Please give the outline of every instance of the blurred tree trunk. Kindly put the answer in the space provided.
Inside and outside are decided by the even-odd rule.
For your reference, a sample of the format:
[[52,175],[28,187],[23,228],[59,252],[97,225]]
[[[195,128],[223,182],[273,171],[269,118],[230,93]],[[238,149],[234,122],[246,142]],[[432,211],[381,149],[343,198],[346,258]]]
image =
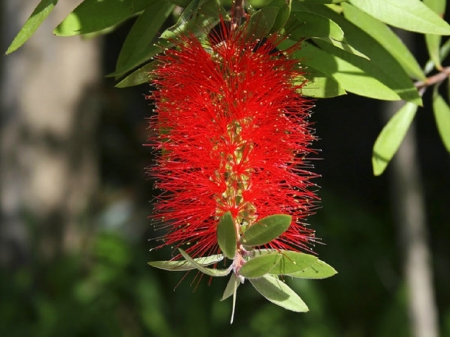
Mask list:
[[[392,168],[391,174],[392,202],[394,215],[398,228],[402,251],[402,259],[403,275],[407,289],[411,336],[416,337],[439,337],[438,315],[433,284],[433,272],[428,239],[425,200],[424,200],[419,161],[417,157],[417,146],[414,122],[410,128],[391,164]],[[391,102],[385,104],[386,122],[401,107],[404,102]]]
[[[0,263],[9,265],[24,262],[28,259],[31,245],[36,245],[37,252],[45,258],[50,259],[65,251],[80,246],[79,232],[82,215],[87,209],[98,184],[95,132],[99,110],[98,100],[100,72],[100,48],[98,40],[84,41],[78,37],[60,38],[53,36],[52,30],[81,0],[67,0],[59,2],[50,16],[31,39],[20,49],[11,55],[3,57],[0,87],[2,120],[0,132],[1,197]],[[21,0],[2,0],[1,46],[3,53],[39,1]]]

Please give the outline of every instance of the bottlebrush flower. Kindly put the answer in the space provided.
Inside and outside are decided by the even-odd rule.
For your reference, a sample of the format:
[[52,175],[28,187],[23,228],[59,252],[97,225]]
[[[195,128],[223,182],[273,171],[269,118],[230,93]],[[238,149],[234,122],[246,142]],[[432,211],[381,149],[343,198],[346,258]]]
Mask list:
[[308,119],[311,103],[300,95],[302,73],[297,60],[288,58],[296,47],[282,53],[275,49],[280,40],[277,35],[264,40],[255,40],[248,31],[248,26],[231,29],[223,22],[221,32],[209,35],[209,42],[203,42],[193,35],[182,35],[175,40],[176,48],[167,50],[157,59],[158,65],[152,74],[155,90],[149,97],[155,101],[156,115],[150,120],[156,134],[150,137],[150,142],[159,152],[155,165],[149,172],[156,180],[156,187],[163,191],[157,198],[153,217],[161,221],[160,226],[167,229],[162,238],[164,242],[161,246],[188,247],[186,251],[194,258],[219,253],[216,229],[221,216],[229,211],[238,227],[248,228],[258,220],[273,214],[288,214],[292,216],[292,224],[281,236],[267,244],[266,248],[293,250],[308,249],[308,242],[314,241],[314,231],[305,227],[303,221],[313,210],[318,199],[310,189],[313,184],[309,179],[316,176],[306,170],[305,156],[311,151],[308,147],[314,139]]

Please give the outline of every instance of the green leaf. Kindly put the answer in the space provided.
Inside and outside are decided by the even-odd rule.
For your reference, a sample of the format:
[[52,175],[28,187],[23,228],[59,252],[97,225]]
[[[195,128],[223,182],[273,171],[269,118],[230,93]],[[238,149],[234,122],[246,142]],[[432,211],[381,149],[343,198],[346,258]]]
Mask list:
[[[413,83],[401,64],[377,41],[368,34],[331,9],[325,6],[321,6],[301,5],[302,9],[316,13],[328,17],[337,23],[344,31],[345,37],[349,44],[368,57],[370,61],[355,57],[348,53],[342,53],[338,48],[335,52],[322,42],[320,46],[327,52],[335,55],[360,69],[365,74],[361,77],[358,73],[353,73],[353,69],[344,64],[338,63],[338,67],[343,66],[342,72],[339,68],[341,80],[336,77],[335,78],[345,90],[369,97],[388,100],[395,100],[395,98],[382,98],[385,94],[390,95],[378,85],[368,82],[366,77],[370,77],[374,81],[381,82],[384,86],[390,88],[400,97],[405,100],[421,105],[422,101]],[[347,83],[357,81],[356,83],[352,83],[352,90],[343,85],[342,79]],[[309,63],[314,68],[327,74],[324,70]],[[370,94],[372,84],[376,90]],[[354,89],[364,91],[364,93],[355,91]],[[310,62],[306,58],[305,61]],[[365,83],[357,83],[361,81]]]
[[177,38],[180,33],[187,30],[187,28],[192,26],[195,20],[191,19],[196,16],[200,5],[200,0],[192,0],[187,7],[186,7],[178,18],[176,23],[172,26],[164,31],[161,35],[161,39],[172,39]]
[[378,137],[373,147],[372,162],[374,174],[377,176],[382,174],[390,161],[398,149],[414,117],[418,107],[416,104],[411,103],[407,103],[402,107],[396,113],[388,122],[382,130]]
[[141,13],[130,31],[123,45],[118,58],[116,66],[116,73],[122,74],[130,70],[144,62],[161,50],[156,48],[153,43],[163,24],[172,11],[174,7],[173,5],[164,0],[153,0],[155,1]]
[[12,42],[8,48],[5,54],[9,54],[13,52],[23,45],[35,32],[42,23],[48,16],[54,8],[58,1],[59,0],[41,0],[37,7],[34,10]]
[[326,263],[320,260],[318,260],[310,266],[300,271],[287,275],[295,278],[310,279],[321,279],[328,278],[338,273],[333,267],[332,267]]
[[296,312],[307,312],[309,309],[300,297],[289,287],[284,283],[277,278],[272,276],[265,276],[255,279],[250,279],[250,281],[257,291],[269,301],[286,309]]
[[93,33],[109,28],[122,22],[138,13],[155,2],[155,0],[135,0],[131,1],[115,0],[100,1],[96,0],[85,0],[59,24],[54,31],[54,34],[61,36],[69,36]]
[[439,133],[444,144],[448,152],[450,152],[450,108],[446,101],[442,97],[438,92],[436,85],[435,88],[433,98],[433,106],[434,114]]
[[302,270],[311,266],[318,260],[316,256],[308,254],[297,252],[283,250],[280,251],[282,258],[276,266],[272,270],[271,268],[270,274],[274,274],[283,275],[294,273]]
[[[179,261],[154,261],[148,262],[149,265],[160,269],[172,271],[186,271],[196,269],[196,266],[192,264],[185,260]],[[203,257],[194,259],[196,263],[202,266],[207,266],[222,261],[224,257],[222,254],[212,255],[207,257]]]
[[240,280],[233,272],[228,282],[225,290],[221,300],[222,301],[226,299],[232,295],[233,296],[232,311],[230,323],[231,325],[233,322],[236,302],[237,292],[237,288],[238,288],[240,284]]
[[283,233],[288,229],[292,221],[292,217],[288,215],[280,214],[266,217],[262,219],[255,223],[247,229],[244,233],[241,238],[241,243],[247,246],[257,246],[266,244],[270,242],[275,239]]
[[291,10],[291,4],[292,0],[272,0],[268,6],[278,8],[277,16],[276,17],[272,27],[271,32],[275,32],[283,28],[289,18]]
[[[377,72],[378,70],[371,62],[356,56],[354,57],[362,60],[362,65],[358,60],[352,59],[353,63],[338,57],[328,52],[322,50],[312,45],[305,42],[300,50],[294,53],[294,56],[300,60],[303,65],[314,68],[337,81],[345,91],[372,98],[383,100],[399,100],[400,96],[394,91],[384,84],[378,79],[379,75]],[[339,49],[335,48],[338,51],[332,51],[337,54]]]
[[381,21],[396,27],[411,31],[428,34],[450,35],[450,25],[419,0],[350,0],[350,3],[377,19]]
[[[440,60],[444,60],[448,55],[450,51],[450,39],[448,39],[441,47],[439,51],[439,56]],[[425,74],[429,74],[435,67],[434,61],[430,60],[425,64],[424,70]]]
[[[376,41],[398,61],[398,64],[402,66],[409,75],[417,79],[424,80],[426,77],[417,61],[406,46],[392,30],[383,23],[375,19],[371,16],[363,12],[350,4],[344,3],[342,5],[344,12],[344,16],[352,23],[361,29]],[[369,38],[368,44],[371,43]],[[359,43],[363,44],[364,40]],[[364,50],[368,49],[368,45]],[[387,60],[384,56],[383,60]]]
[[[426,33],[425,38],[428,52],[432,61],[438,69],[442,68],[440,56],[440,51],[441,35],[427,34]],[[446,0],[423,0],[423,3],[441,17],[444,17],[446,5]]]
[[207,275],[214,277],[221,277],[225,276],[229,274],[231,270],[228,269],[224,270],[215,269],[211,268],[207,268],[198,263],[188,255],[185,251],[180,248],[179,249],[179,250],[182,256],[192,265],[198,270]]
[[190,0],[167,0],[170,2],[180,7],[184,8],[192,1]]
[[316,70],[311,67],[307,67],[307,72],[304,76],[307,80],[301,89],[301,95],[316,98],[329,98],[347,94],[344,90],[335,79],[320,72]]
[[228,298],[233,295],[236,291],[241,282],[240,281],[240,280],[236,275],[235,273],[232,273],[230,278],[224,291],[224,292],[220,301],[226,300]]
[[261,39],[268,35],[272,30],[276,21],[279,10],[279,7],[269,6],[261,9],[254,13],[250,18],[248,26],[248,32],[251,36],[253,38],[257,39]]
[[136,70],[125,78],[115,85],[116,88],[123,88],[135,86],[145,83],[150,83],[148,82],[152,79],[151,78],[150,72],[154,70],[156,68],[157,64],[156,62],[151,62],[140,68]]
[[282,258],[282,256],[279,252],[275,251],[268,254],[260,255],[253,258],[248,261],[243,265],[239,271],[239,274],[247,278],[257,278],[267,274],[278,264]]
[[305,38],[316,37],[324,37],[331,38],[337,41],[344,41],[344,33],[340,27],[332,20],[326,17],[309,12],[296,11],[292,13],[287,25],[287,31],[290,39],[298,41]]
[[217,236],[218,244],[221,250],[227,258],[231,259],[235,258],[237,242],[236,230],[233,218],[230,212],[226,212],[221,218],[218,224],[217,229]]

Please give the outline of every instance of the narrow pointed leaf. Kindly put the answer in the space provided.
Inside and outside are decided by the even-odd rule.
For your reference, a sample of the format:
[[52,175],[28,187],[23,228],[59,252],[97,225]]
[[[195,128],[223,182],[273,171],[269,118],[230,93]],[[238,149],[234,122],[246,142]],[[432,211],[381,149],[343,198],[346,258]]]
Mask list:
[[224,301],[235,293],[240,284],[241,283],[239,279],[236,275],[235,273],[232,273],[230,278],[224,291],[224,292],[220,301]]
[[[147,262],[150,266],[165,270],[174,271],[186,271],[198,268],[197,267],[185,260],[177,261],[155,261]],[[219,262],[223,260],[223,254],[212,255],[207,257],[203,257],[194,259],[196,263],[202,266],[207,266]]]
[[416,32],[428,34],[450,35],[450,25],[419,0],[350,0],[350,3],[377,19],[381,21],[396,27]]
[[[364,96],[386,100],[393,100],[383,87],[390,89],[396,93],[401,99],[421,105],[422,101],[413,82],[402,64],[383,46],[369,34],[350,22],[345,18],[326,6],[301,5],[303,10],[329,17],[339,25],[344,32],[346,40],[349,44],[362,53],[367,56],[369,60],[344,52],[340,49],[336,49],[324,43],[318,44],[326,53],[338,59],[325,60],[326,64],[322,68],[322,62],[318,62],[305,55],[301,60],[309,63],[308,65],[328,75],[334,73],[334,77],[346,91],[352,92]],[[377,82],[382,83],[382,88]],[[301,56],[302,49],[299,54]]]
[[13,52],[23,45],[35,32],[42,23],[48,16],[51,13],[58,1],[59,0],[41,0],[37,7],[34,10],[8,48],[5,54],[9,54]]
[[251,259],[244,264],[239,271],[239,274],[247,278],[257,278],[267,274],[279,263],[283,256],[277,251],[271,253],[257,256]]
[[230,259],[234,259],[236,252],[237,242],[236,231],[233,218],[230,212],[226,212],[221,218],[218,224],[217,229],[217,238],[219,247],[226,257]]
[[[441,68],[440,50],[441,36],[433,34],[426,34],[425,37],[427,48],[431,59],[437,68]],[[438,15],[441,17],[444,17],[446,6],[447,0],[423,0],[423,3],[426,5]]]
[[295,57],[301,60],[304,65],[309,66],[335,79],[344,90],[363,96],[383,100],[399,100],[400,96],[393,90],[384,84],[377,78],[379,74],[379,70],[372,62],[359,57],[354,56],[364,64],[359,63],[355,64],[330,53],[322,50],[308,43],[303,43],[301,50],[295,53]]
[[[426,77],[419,64],[415,58],[406,46],[394,32],[385,24],[376,19],[353,6],[345,2],[342,6],[344,10],[344,15],[346,19],[361,29],[377,42],[393,56],[409,75],[417,79],[424,80]],[[360,43],[364,43],[362,40]]]
[[59,36],[69,36],[92,33],[104,30],[122,22],[138,13],[154,2],[154,0],[136,0],[132,1],[114,0],[103,1],[93,0],[85,0],[72,12],[55,28],[54,33]]
[[450,152],[450,108],[446,101],[438,94],[437,89],[434,91],[433,102],[433,106],[434,114],[439,133],[444,144],[448,152]]
[[256,223],[249,227],[241,237],[241,242],[246,246],[257,246],[266,244],[270,242],[275,239],[283,233],[288,229],[292,221],[292,217],[288,215],[281,214],[269,216],[260,220]]
[[284,308],[296,312],[305,312],[310,311],[306,305],[300,297],[289,287],[285,283],[281,281],[277,278],[272,276],[265,276],[255,279],[250,279],[251,283],[259,293],[271,302]]
[[338,273],[333,267],[332,267],[326,263],[320,260],[318,260],[310,266],[300,271],[287,275],[295,278],[310,279],[321,279],[328,278]]
[[224,270],[215,269],[211,268],[207,268],[198,263],[187,254],[184,250],[180,249],[179,250],[180,252],[183,257],[192,265],[198,270],[207,275],[215,277],[222,277],[227,275],[231,272],[228,269]]
[[275,23],[279,9],[280,8],[272,6],[268,6],[261,9],[251,16],[248,27],[248,32],[255,38],[261,39],[268,35],[272,29]]
[[155,69],[156,65],[156,62],[151,62],[140,68],[135,71],[116,84],[115,87],[119,88],[123,88],[135,86],[149,82],[151,78],[150,72]]
[[117,60],[116,68],[116,72],[120,73],[124,73],[139,65],[153,55],[155,38],[160,31],[163,24],[174,8],[174,5],[168,3],[164,0],[154,0],[154,2],[141,13],[128,34],[123,45]]
[[372,162],[374,174],[377,176],[383,173],[388,164],[398,149],[416,113],[418,106],[412,103],[407,103],[402,107],[396,113],[388,122],[382,130],[377,139],[374,145],[372,157]]
[[290,15],[291,7],[291,1],[293,0],[272,0],[268,6],[278,8],[278,12],[271,30],[271,32],[275,32],[279,30],[284,26],[288,19]]

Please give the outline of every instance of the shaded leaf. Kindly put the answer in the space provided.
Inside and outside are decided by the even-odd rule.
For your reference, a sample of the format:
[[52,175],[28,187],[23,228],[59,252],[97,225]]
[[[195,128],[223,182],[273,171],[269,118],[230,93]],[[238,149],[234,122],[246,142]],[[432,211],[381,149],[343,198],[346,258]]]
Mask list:
[[262,8],[253,14],[250,18],[248,26],[248,33],[251,34],[252,38],[261,39],[268,35],[272,30],[276,21],[279,9],[278,7],[272,6],[268,6],[263,8]]
[[277,278],[272,276],[264,276],[256,279],[250,279],[251,283],[259,293],[271,302],[284,308],[296,312],[305,312],[310,311],[306,305],[300,297],[289,287],[284,283]]
[[450,25],[419,0],[349,0],[353,5],[377,19],[381,21],[396,27],[411,31],[428,34],[450,35]]
[[59,0],[41,0],[37,7],[34,10],[12,42],[8,48],[5,54],[9,54],[13,52],[23,45],[35,32],[42,23],[48,16],[54,8],[58,1]]
[[217,227],[217,236],[218,244],[221,250],[226,257],[230,259],[234,259],[236,253],[237,239],[235,226],[233,218],[230,212],[227,212],[221,217]]
[[237,277],[235,273],[232,273],[230,278],[225,289],[221,299],[220,301],[226,300],[228,298],[233,295],[236,291],[241,282],[240,281],[238,277]]
[[335,79],[320,72],[316,70],[311,67],[307,67],[307,72],[304,76],[307,80],[305,84],[301,87],[301,94],[305,96],[317,98],[329,98],[338,96],[346,94],[345,90],[343,89]]
[[[343,53],[337,48],[335,53],[325,43],[318,44],[327,52],[335,55],[349,63],[359,68],[364,72],[368,72],[369,76],[396,92],[398,96],[405,100],[421,105],[422,101],[411,79],[402,66],[378,41],[334,11],[325,6],[300,5],[302,9],[328,17],[337,23],[344,31],[345,37],[349,44],[368,57],[370,61],[355,57],[349,53]],[[380,92],[370,96],[370,90],[365,77],[361,89],[366,92],[363,94],[350,90],[340,81],[335,77],[345,90],[369,97],[390,100],[395,99],[380,98]],[[341,76],[346,80],[358,81],[359,73],[353,73],[351,68],[343,67]],[[329,74],[320,68],[310,64],[314,68],[328,75]]]
[[188,255],[185,251],[180,248],[179,250],[182,256],[192,265],[198,270],[207,275],[215,277],[222,277],[227,275],[231,272],[228,269],[224,270],[215,269],[211,268],[207,268],[202,265],[198,263]]
[[239,274],[247,278],[257,278],[267,274],[279,263],[282,258],[282,256],[279,252],[275,251],[270,253],[262,255],[257,256],[251,259],[244,264],[239,271]]
[[150,72],[154,70],[156,68],[157,64],[156,62],[151,62],[140,68],[136,70],[125,78],[115,85],[115,87],[119,88],[123,88],[135,86],[145,83],[149,82],[151,78]]
[[289,18],[291,9],[291,1],[293,0],[274,0],[270,2],[268,6],[278,8],[277,16],[276,16],[275,20],[271,29],[271,32],[275,32],[283,28]]
[[222,301],[226,299],[231,296],[233,296],[232,311],[231,317],[230,324],[232,324],[234,319],[235,308],[237,295],[237,289],[240,285],[240,281],[238,277],[233,273],[232,274],[227,284],[226,288],[222,297],[221,300]]
[[344,90],[363,96],[383,100],[399,100],[400,96],[394,91],[384,84],[378,78],[378,70],[370,61],[354,56],[364,62],[361,64],[356,61],[357,65],[353,64],[330,53],[322,50],[308,43],[303,43],[301,50],[294,53],[294,56],[300,60],[303,65],[314,68],[337,81]]
[[383,173],[388,164],[398,149],[414,117],[418,107],[416,104],[410,103],[406,103],[403,107],[399,109],[393,117],[386,124],[377,138],[373,148],[372,161],[374,175],[378,176]]
[[115,73],[122,74],[134,68],[147,60],[161,50],[155,49],[154,42],[155,38],[159,32],[163,24],[172,11],[174,7],[173,5],[164,0],[153,0],[155,1],[141,13],[128,34],[124,42],[117,60]]
[[342,5],[345,17],[352,23],[361,29],[382,46],[398,61],[399,65],[403,67],[408,74],[414,78],[424,80],[426,77],[417,61],[406,46],[392,30],[383,23],[375,19],[371,16],[363,12],[350,4],[344,3]]
[[433,98],[433,106],[434,114],[439,133],[444,144],[448,152],[450,152],[450,108],[446,101],[442,97],[438,92],[436,85],[435,88]]
[[289,227],[292,221],[292,217],[288,215],[281,214],[269,216],[260,220],[248,228],[243,234],[241,238],[241,243],[247,246],[257,246],[266,244],[270,242],[286,231]]
[[[194,265],[185,260],[179,260],[175,261],[155,261],[147,262],[150,266],[165,270],[174,271],[186,271],[196,269]],[[196,263],[202,266],[206,266],[222,261],[224,257],[222,254],[212,255],[207,257],[203,257],[194,259]]]
[[73,11],[55,28],[54,33],[59,36],[70,36],[97,32],[108,28],[118,24],[133,16],[152,4],[155,0],[136,0],[132,1],[114,0],[103,1],[93,0],[85,0]]
[[320,260],[316,260],[313,264],[306,268],[300,271],[287,275],[295,278],[312,279],[321,279],[328,278],[338,273],[333,267],[332,267],[326,263]]

